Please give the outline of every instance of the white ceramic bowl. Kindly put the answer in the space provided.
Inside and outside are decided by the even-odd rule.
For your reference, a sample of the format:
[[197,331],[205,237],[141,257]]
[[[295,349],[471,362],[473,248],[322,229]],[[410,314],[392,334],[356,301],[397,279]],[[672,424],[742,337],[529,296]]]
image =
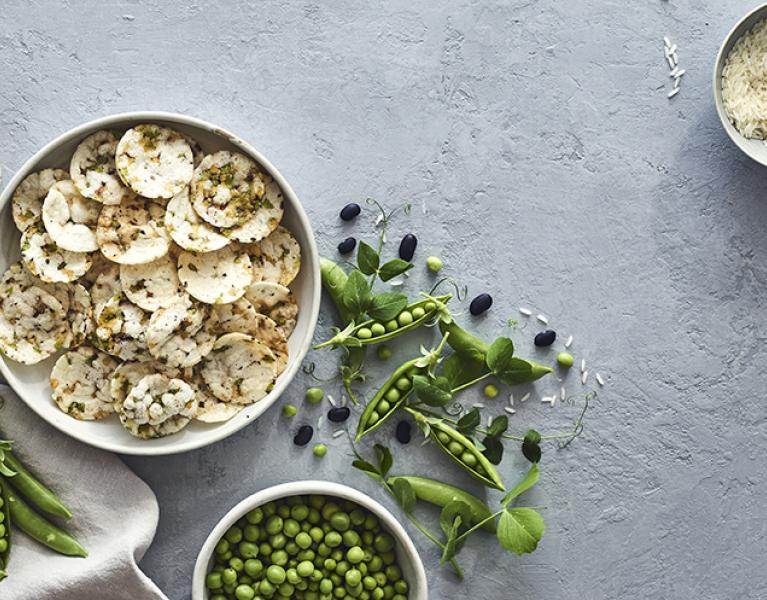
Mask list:
[[258,492],[243,500],[231,509],[214,528],[204,543],[196,561],[192,585],[192,600],[208,600],[209,596],[205,583],[206,576],[212,566],[214,548],[223,535],[235,522],[252,509],[271,501],[291,496],[314,494],[332,496],[352,501],[369,510],[377,516],[387,531],[392,534],[396,542],[397,561],[410,588],[408,600],[428,600],[427,580],[424,566],[412,541],[403,527],[387,509],[364,493],[344,485],[327,481],[307,480],[276,485]]
[[0,356],[0,372],[19,395],[40,417],[64,433],[93,446],[120,453],[136,455],[161,455],[182,452],[207,445],[229,436],[257,418],[274,403],[292,380],[309,348],[318,317],[320,294],[319,260],[313,233],[307,217],[293,190],[274,166],[247,142],[221,128],[204,121],[177,114],[160,112],[134,112],[103,117],[76,127],[50,142],[27,161],[10,181],[0,196],[0,273],[19,258],[19,233],[13,223],[10,198],[20,181],[29,173],[44,168],[59,167],[68,171],[70,159],[78,143],[88,135],[102,129],[124,130],[134,125],[145,122],[167,125],[197,140],[206,154],[221,150],[237,150],[251,157],[278,182],[283,192],[285,211],[283,223],[297,238],[302,250],[302,266],[299,275],[290,286],[299,304],[299,315],[296,327],[289,340],[289,365],[277,380],[272,392],[262,400],[247,407],[227,422],[215,424],[193,422],[179,433],[159,439],[142,440],[129,435],[114,416],[101,421],[79,421],[61,412],[50,398],[49,375],[57,355],[36,365],[25,366]]
[[767,4],[763,4],[745,15],[730,31],[725,38],[721,46],[714,65],[713,80],[713,93],[717,112],[724,128],[731,140],[749,157],[763,165],[767,165],[767,146],[762,140],[750,139],[743,136],[735,127],[729,119],[724,108],[722,97],[722,71],[726,60],[730,52],[737,41],[760,21],[767,18]]

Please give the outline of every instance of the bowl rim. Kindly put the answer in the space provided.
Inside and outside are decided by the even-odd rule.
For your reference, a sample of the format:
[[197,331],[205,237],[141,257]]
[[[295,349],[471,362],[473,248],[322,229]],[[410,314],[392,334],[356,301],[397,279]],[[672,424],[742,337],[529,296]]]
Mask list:
[[26,160],[16,171],[0,194],[0,211],[5,209],[18,185],[44,157],[63,144],[97,130],[114,126],[119,123],[131,121],[137,124],[143,121],[174,123],[204,130],[224,138],[250,156],[277,181],[291,205],[291,209],[306,234],[308,246],[302,249],[304,255],[310,257],[309,265],[311,296],[304,311],[308,313],[308,324],[306,336],[301,342],[291,366],[282,374],[274,388],[267,397],[253,405],[258,407],[250,418],[220,423],[218,427],[211,429],[209,435],[200,438],[191,438],[170,446],[144,446],[128,447],[106,440],[85,439],[75,435],[62,424],[48,419],[44,411],[34,402],[28,402],[21,390],[16,389],[12,382],[15,378],[8,367],[5,357],[0,357],[0,372],[22,401],[44,421],[70,437],[93,447],[125,455],[148,456],[161,456],[178,454],[210,445],[222,440],[254,422],[276,402],[294,378],[310,347],[318,319],[321,295],[319,257],[315,236],[307,215],[299,199],[280,171],[264,156],[249,143],[226,129],[202,119],[172,112],[143,110],[117,113],[96,118],[74,127],[55,137]]
[[[765,11],[764,18],[767,18],[767,3],[762,3],[748,12],[734,24],[725,36],[719,47],[713,66],[712,84],[715,108],[723,128],[733,143],[745,154],[750,158],[760,164],[767,166],[767,156],[761,158],[755,155],[748,146],[747,142],[754,141],[744,137],[730,121],[725,109],[722,97],[721,71],[724,67],[725,55],[725,49],[744,23],[758,13]],[[739,38],[747,32],[743,32],[737,37]]]
[[192,580],[192,600],[207,600],[204,583],[208,568],[215,546],[230,526],[251,509],[277,499],[291,496],[313,494],[329,495],[353,501],[374,513],[382,520],[387,530],[393,534],[406,553],[405,559],[412,565],[415,581],[410,583],[411,590],[415,588],[420,593],[411,600],[428,600],[428,582],[423,562],[409,535],[400,522],[381,504],[365,493],[343,484],[322,480],[299,480],[270,486],[243,499],[234,506],[221,518],[203,543],[195,563]]

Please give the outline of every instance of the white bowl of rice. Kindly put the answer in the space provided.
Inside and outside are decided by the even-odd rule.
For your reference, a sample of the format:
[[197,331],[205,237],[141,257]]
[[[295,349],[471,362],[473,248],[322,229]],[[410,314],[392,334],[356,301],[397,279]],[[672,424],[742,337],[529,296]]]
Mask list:
[[717,112],[728,135],[743,152],[759,163],[767,166],[767,3],[754,9],[739,21],[727,35],[719,51],[714,68],[713,89]]

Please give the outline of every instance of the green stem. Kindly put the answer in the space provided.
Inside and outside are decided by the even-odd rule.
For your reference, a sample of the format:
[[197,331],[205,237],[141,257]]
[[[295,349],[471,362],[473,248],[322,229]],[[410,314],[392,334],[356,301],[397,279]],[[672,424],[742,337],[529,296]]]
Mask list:
[[479,522],[463,533],[456,538],[456,543],[458,543],[463,539],[472,533],[480,528],[487,523],[494,520],[498,516],[503,513],[505,509],[503,509],[493,514]]
[[481,381],[493,375],[493,373],[489,372],[485,374],[457,387],[452,389],[451,392],[454,394],[467,388],[472,386]]

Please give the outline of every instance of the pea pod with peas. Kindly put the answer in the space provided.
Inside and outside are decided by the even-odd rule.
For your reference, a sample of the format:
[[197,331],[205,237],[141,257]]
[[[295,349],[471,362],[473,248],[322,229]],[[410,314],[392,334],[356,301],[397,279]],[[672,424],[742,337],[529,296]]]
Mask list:
[[8,499],[7,486],[6,487],[0,479],[0,580],[4,578],[7,574],[6,570],[10,553],[11,545],[10,516],[10,511]]

